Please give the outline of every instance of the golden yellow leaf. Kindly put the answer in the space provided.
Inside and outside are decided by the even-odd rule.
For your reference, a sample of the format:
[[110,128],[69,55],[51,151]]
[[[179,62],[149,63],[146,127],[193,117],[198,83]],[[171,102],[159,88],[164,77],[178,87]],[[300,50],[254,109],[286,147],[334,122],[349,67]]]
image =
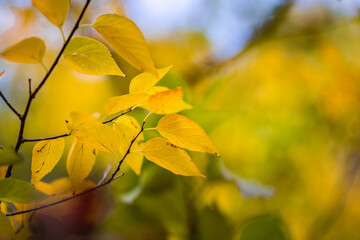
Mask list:
[[64,52],[64,56],[65,62],[68,66],[77,71],[81,73],[93,75],[114,75],[125,76],[116,63],[112,57],[110,52],[105,45],[98,41],[94,39],[86,37],[74,37],[69,43]]
[[85,178],[89,175],[95,163],[96,157],[96,153],[95,149],[90,148],[79,142],[75,140],[69,152],[67,160],[67,165],[66,165],[70,180],[73,186],[77,186],[83,182]]
[[70,133],[75,136],[79,142],[89,147],[100,151],[111,152],[115,152],[119,147],[119,139],[117,135],[112,128],[104,124],[97,122],[93,121],[89,121],[79,125]]
[[145,72],[138,75],[131,80],[129,88],[129,93],[145,93],[149,91],[158,81],[162,79],[173,66],[172,64],[171,66],[157,70],[158,74],[156,75],[152,73],[148,72]]
[[25,39],[15,44],[4,50],[1,54],[2,57],[11,62],[26,63],[37,64],[42,62],[43,57],[45,53],[45,47],[46,49],[45,43],[43,40],[37,37],[31,37],[26,39]]
[[[184,101],[185,100],[179,100],[181,101],[176,101],[175,103],[168,105],[161,109],[156,113],[160,114],[170,114],[180,112],[192,108],[192,106]],[[153,94],[171,90],[166,87],[162,86],[156,86],[152,88],[147,92],[150,95],[155,95]],[[147,109],[149,110],[150,108],[148,103],[141,105],[141,108]]]
[[118,54],[128,62],[135,67],[140,70],[157,74],[157,70],[155,66],[142,33],[135,23],[129,19],[123,16],[115,14],[106,14],[98,17],[92,26],[99,32],[102,36],[114,49]]
[[67,127],[69,131],[71,131],[77,126],[81,124],[89,121],[93,121],[97,118],[92,115],[86,113],[80,112],[71,112],[70,114],[71,120],[69,123],[67,120]]
[[6,166],[0,166],[0,179],[1,179],[5,178],[7,170],[8,167]]
[[60,28],[61,28],[67,17],[68,12],[70,3],[70,0],[32,0],[32,4],[51,22]]
[[2,77],[4,75],[5,71],[6,70],[4,70],[0,72],[0,77]]
[[205,152],[212,153],[219,155],[217,150],[210,139],[202,128],[195,122],[189,118],[179,114],[169,114],[160,119],[156,128],[162,136],[170,140],[174,144],[183,148],[195,151]]
[[189,155],[182,149],[163,138],[154,138],[146,142],[145,142],[142,150],[144,154],[147,159],[164,168],[174,173],[175,174],[187,176],[200,176],[204,177],[200,172],[196,166],[192,161]]
[[[118,134],[120,141],[120,145],[119,152],[124,156],[131,142],[139,132],[141,128],[139,124],[136,119],[128,115],[124,115],[117,119],[113,126],[114,130]],[[125,161],[138,176],[140,174],[143,161],[143,153],[139,151],[140,152],[131,152],[126,156]],[[137,138],[131,147],[131,151],[136,151],[141,150],[144,138],[142,132]]]
[[147,99],[149,95],[144,93],[139,93],[137,94],[127,94],[120,96],[113,97],[108,100],[105,106],[105,110],[107,115],[109,115],[123,111],[128,109],[143,102]]
[[32,172],[31,183],[34,184],[41,180],[44,176],[51,172],[60,159],[62,155],[64,148],[64,139],[58,138],[59,139],[47,140],[38,142],[34,147],[33,150],[31,169]]
[[181,88],[179,87],[173,90],[165,91],[157,93],[149,97],[149,107],[151,112],[154,113],[160,113],[164,109],[176,103],[181,101],[183,97],[183,93]]

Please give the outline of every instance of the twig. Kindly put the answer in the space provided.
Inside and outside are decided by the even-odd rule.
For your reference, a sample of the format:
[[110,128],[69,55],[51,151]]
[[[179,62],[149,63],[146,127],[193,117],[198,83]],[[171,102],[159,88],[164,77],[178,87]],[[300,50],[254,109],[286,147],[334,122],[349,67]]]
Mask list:
[[[33,142],[37,141],[50,140],[65,137],[72,135],[69,133],[64,133],[66,134],[57,135],[48,137],[38,138],[23,138],[23,142]],[[102,123],[102,124],[106,124],[111,122],[124,115],[132,111],[133,109],[134,108],[129,108],[129,109],[110,119],[103,122]]]
[[113,181],[112,180],[120,170],[120,168],[127,155],[130,153],[130,150],[133,144],[141,133],[144,131],[144,126],[146,122],[147,117],[151,114],[149,113],[144,119],[140,130],[134,138],[132,139],[130,144],[126,152],[121,160],[120,160],[116,170],[114,172],[111,177],[108,181],[109,182]]
[[20,118],[21,118],[21,114],[11,105],[7,99],[0,90],[0,95],[1,97],[10,109]]
[[36,207],[21,211],[18,211],[10,213],[7,213],[4,215],[9,216],[13,216],[27,213],[32,212],[46,208],[57,205],[61,203],[63,203],[78,197],[89,193],[106,185],[119,178],[125,174],[123,173],[115,177],[110,180],[103,183],[92,188],[86,190],[80,193],[64,198],[58,201]]
[[29,96],[32,95],[31,81],[31,78],[28,79],[29,91]]
[[[15,152],[17,152],[24,141],[23,132],[24,134],[25,125],[27,116],[30,109],[31,104],[36,95],[45,83],[55,68],[61,56],[71,39],[78,27],[81,20],[84,15],[87,8],[90,3],[91,0],[87,0],[74,26],[68,38],[65,42],[49,70],[44,77],[37,87],[32,93],[29,97],[26,106],[25,110],[23,115],[19,115],[20,120],[21,122],[18,136],[17,141],[15,148]],[[7,168],[6,178],[10,177],[12,175],[12,171],[13,165],[9,165],[8,170]]]

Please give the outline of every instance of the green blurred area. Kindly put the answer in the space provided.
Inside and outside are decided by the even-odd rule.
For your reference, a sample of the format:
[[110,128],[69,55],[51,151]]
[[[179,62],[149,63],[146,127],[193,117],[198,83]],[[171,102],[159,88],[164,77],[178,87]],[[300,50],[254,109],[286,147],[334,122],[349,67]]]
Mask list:
[[[274,22],[260,31],[243,52],[230,59],[220,62],[210,58],[206,38],[198,33],[188,33],[181,36],[150,42],[150,50],[158,67],[176,65],[159,84],[171,88],[182,86],[185,100],[193,105],[193,109],[183,112],[203,127],[219,150],[221,158],[207,154],[190,152],[192,158],[206,178],[187,177],[177,176],[145,160],[141,175],[137,176],[126,165],[122,170],[126,174],[108,188],[88,198],[94,200],[85,209],[86,213],[71,212],[61,220],[77,217],[78,224],[87,223],[87,230],[75,229],[76,234],[93,239],[114,239],[219,240],[348,239],[359,239],[360,207],[357,200],[360,196],[359,184],[360,142],[360,43],[360,27],[358,19],[351,19],[333,14],[325,8],[307,12],[296,12],[290,6],[275,14]],[[94,112],[104,113],[103,107],[107,99],[112,96],[127,93],[129,82],[138,72],[113,53],[128,78],[108,77],[96,78],[78,74],[60,63],[32,107],[24,136],[33,138],[61,134],[67,131],[65,123],[71,111]],[[28,70],[35,83],[43,74],[40,67],[19,65],[8,92],[17,107],[22,107],[26,99]],[[18,124],[17,119],[5,108],[1,106],[0,131],[0,144],[6,146],[12,146],[16,140]],[[112,155],[103,153],[98,156],[95,167],[88,179],[98,182],[108,165],[115,167],[117,162]],[[14,177],[29,180],[31,151],[34,144],[26,143],[21,149],[26,161],[15,165]],[[48,182],[66,176],[66,153],[54,171],[44,179]],[[147,123],[147,127],[154,127],[161,116],[152,116]],[[141,109],[130,114],[141,121],[145,114]],[[81,203],[67,204],[70,209],[85,206]],[[149,131],[145,135],[146,140],[158,134]],[[67,140],[65,153],[69,150],[71,138]],[[57,212],[63,208],[59,204]]]

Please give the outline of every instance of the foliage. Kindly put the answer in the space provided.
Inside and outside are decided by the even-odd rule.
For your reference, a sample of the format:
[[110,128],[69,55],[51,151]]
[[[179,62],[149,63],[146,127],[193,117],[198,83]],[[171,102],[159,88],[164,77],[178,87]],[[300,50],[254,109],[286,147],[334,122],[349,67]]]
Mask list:
[[[48,79],[63,54],[66,65],[78,72],[91,75],[112,75],[125,76],[116,63],[107,47],[102,43],[92,38],[79,36],[72,38],[74,33],[79,27],[79,23],[91,0],[87,1],[74,27],[55,60],[43,79],[34,90],[29,79],[29,97],[24,113],[20,114],[1,92],[2,98],[19,119],[21,124],[15,150],[8,150],[1,153],[1,165],[9,165],[4,176],[0,181],[0,198],[2,205],[11,207],[13,210],[1,212],[1,239],[14,239],[14,233],[23,232],[31,218],[6,218],[5,216],[23,215],[65,202],[84,195],[104,186],[119,178],[122,164],[125,160],[136,174],[140,175],[144,157],[158,165],[176,174],[186,176],[203,176],[184,149],[219,154],[202,128],[189,118],[178,114],[164,115],[157,128],[149,129],[145,128],[146,120],[154,114],[174,113],[192,107],[183,101],[183,93],[181,87],[171,89],[154,87],[172,67],[156,69],[144,38],[136,24],[126,17],[115,14],[106,14],[98,17],[94,23],[82,25],[94,28],[112,47],[123,59],[143,72],[134,78],[130,85],[130,93],[110,98],[105,106],[107,120],[101,122],[99,117],[79,112],[71,112],[71,121],[67,122],[68,133],[50,137],[30,139],[24,138],[25,125],[32,101],[48,80]],[[2,51],[1,56],[10,62],[44,64],[45,42],[36,36],[22,40]],[[53,2],[46,0],[32,0],[33,5],[51,22],[61,30],[67,16],[70,2],[65,0]],[[21,145],[27,142],[37,142],[33,148],[31,164],[31,184],[27,182],[11,177],[13,165],[21,159],[18,155]],[[86,179],[92,170],[98,152],[107,152],[117,159],[117,168],[112,172],[104,172],[104,177],[96,184]],[[65,138],[69,136],[75,137],[67,157],[67,169],[70,180],[60,179],[49,185],[41,180],[52,172],[64,153]],[[140,125],[135,118],[125,115],[136,108],[144,108],[148,113]],[[144,142],[143,130],[158,130],[164,138],[156,137]],[[72,196],[62,195],[72,192]]]

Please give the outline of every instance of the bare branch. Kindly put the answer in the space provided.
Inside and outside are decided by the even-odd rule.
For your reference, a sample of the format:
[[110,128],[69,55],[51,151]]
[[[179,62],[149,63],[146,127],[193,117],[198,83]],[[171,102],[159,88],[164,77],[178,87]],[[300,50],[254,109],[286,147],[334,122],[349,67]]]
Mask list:
[[29,91],[29,96],[33,95],[32,94],[31,82],[31,78],[28,79]]
[[28,213],[32,212],[46,208],[60,204],[76,198],[83,195],[87,194],[108,184],[124,175],[124,173],[123,173],[119,175],[110,180],[103,183],[92,188],[86,190],[80,193],[64,198],[58,201],[36,207],[21,211],[18,211],[10,213],[7,213],[4,215],[9,216],[13,216]]
[[21,118],[21,114],[11,105],[7,99],[0,90],[0,95],[1,97],[7,105],[19,118],[20,120]]

